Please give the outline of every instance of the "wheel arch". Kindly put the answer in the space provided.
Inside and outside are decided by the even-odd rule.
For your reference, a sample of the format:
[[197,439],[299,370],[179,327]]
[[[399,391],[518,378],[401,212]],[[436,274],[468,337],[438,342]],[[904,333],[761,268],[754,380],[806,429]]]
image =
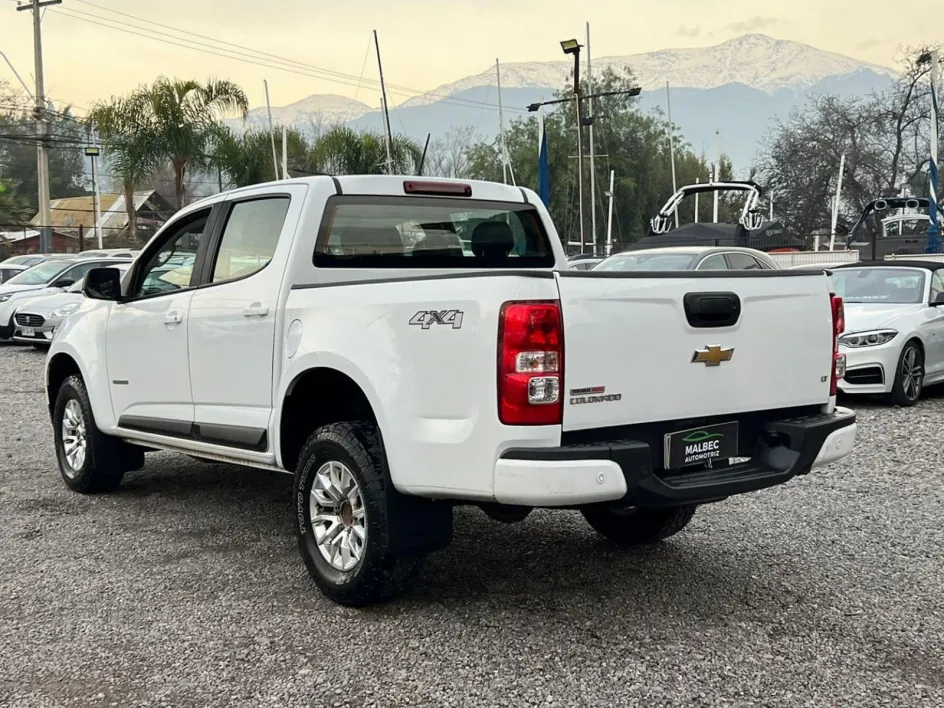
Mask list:
[[85,382],[86,378],[77,360],[69,353],[60,351],[50,358],[46,366],[46,388],[47,408],[52,421],[56,399],[60,388],[63,382],[72,375],[79,375]]
[[280,465],[287,471],[294,472],[300,452],[310,434],[319,427],[337,422],[364,421],[372,423],[383,433],[383,425],[376,397],[372,389],[364,384],[361,377],[331,365],[313,363],[298,372],[292,377],[280,399],[279,414],[276,427],[278,438],[277,452]]

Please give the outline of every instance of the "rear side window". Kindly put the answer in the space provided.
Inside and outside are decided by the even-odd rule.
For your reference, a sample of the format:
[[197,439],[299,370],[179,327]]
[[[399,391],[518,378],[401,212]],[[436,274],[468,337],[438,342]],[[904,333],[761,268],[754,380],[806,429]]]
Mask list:
[[246,277],[257,272],[266,266],[274,254],[283,227],[290,201],[289,197],[273,197],[234,203],[222,232],[222,237],[214,265],[212,283]]
[[552,267],[555,261],[551,246],[537,210],[532,205],[444,198],[335,196],[329,199],[316,243],[313,262],[316,267],[366,268],[482,268]]

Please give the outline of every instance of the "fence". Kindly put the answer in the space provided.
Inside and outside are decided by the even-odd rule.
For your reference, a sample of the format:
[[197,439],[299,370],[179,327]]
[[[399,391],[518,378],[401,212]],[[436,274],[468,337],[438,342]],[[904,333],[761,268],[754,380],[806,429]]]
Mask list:
[[898,255],[886,255],[884,260],[889,261],[904,260],[919,261],[924,260],[941,263],[944,263],[944,254],[902,254]]
[[810,265],[830,264],[835,265],[860,261],[858,250],[844,251],[815,251],[768,253],[771,258],[776,262],[780,268],[789,268]]
[[[0,258],[16,255],[36,254],[40,252],[40,243],[39,234],[42,227],[33,225],[8,225],[0,224]],[[97,237],[93,228],[86,228],[81,225],[74,228],[59,226],[52,227],[52,236],[51,253],[79,253],[85,251],[98,249]],[[147,223],[137,226],[137,239],[131,238],[127,227],[102,227],[102,247],[140,249],[155,233],[160,224]]]

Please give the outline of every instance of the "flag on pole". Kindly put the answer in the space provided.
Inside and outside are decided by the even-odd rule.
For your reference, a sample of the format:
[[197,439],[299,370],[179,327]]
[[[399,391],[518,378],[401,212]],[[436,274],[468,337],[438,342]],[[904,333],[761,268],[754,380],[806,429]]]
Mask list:
[[938,224],[937,196],[938,192],[938,122],[939,96],[940,86],[938,81],[939,61],[939,56],[937,52],[931,52],[930,80],[931,84],[931,118],[930,144],[929,185],[929,216],[927,253],[935,253],[940,252],[941,248],[940,234]]
[[545,121],[543,110],[539,114],[539,163],[538,186],[539,195],[545,206],[549,206],[549,170],[547,140]]

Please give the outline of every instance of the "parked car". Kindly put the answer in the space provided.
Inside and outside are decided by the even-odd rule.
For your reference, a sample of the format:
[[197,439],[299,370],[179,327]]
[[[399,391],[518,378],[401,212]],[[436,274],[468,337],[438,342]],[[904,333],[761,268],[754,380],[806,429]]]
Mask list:
[[[260,185],[222,193],[183,208],[154,236],[123,278],[116,268],[96,268],[86,275],[84,303],[60,324],[47,355],[45,385],[59,470],[67,487],[82,493],[114,490],[127,472],[143,467],[146,450],[157,449],[293,474],[293,526],[302,558],[317,587],[336,602],[357,607],[389,599],[409,585],[424,556],[452,542],[454,505],[474,504],[501,521],[521,521],[535,507],[579,509],[595,531],[621,545],[651,544],[683,530],[699,505],[782,483],[850,453],[856,436],[855,413],[835,404],[835,387],[844,362],[835,345],[843,310],[826,274],[769,269],[676,276],[570,270],[547,210],[534,191],[490,182],[373,176],[319,176]],[[460,233],[472,221],[469,256],[460,248],[409,246],[403,228]],[[183,253],[195,259],[177,268],[169,290],[148,287],[152,273]]]
[[594,257],[590,258],[582,258],[568,261],[568,267],[573,270],[590,270],[604,259],[601,257]]
[[31,267],[48,260],[55,259],[73,258],[75,254],[61,253],[52,253],[50,254],[29,254],[12,256],[0,262],[1,266],[16,265],[22,265],[27,267]]
[[[38,348],[46,348],[52,339],[55,331],[63,319],[76,310],[86,298],[83,292],[85,276],[63,292],[46,290],[38,291],[39,295],[25,300],[15,311],[13,318],[14,322],[14,330],[12,338],[16,342],[32,344]],[[123,276],[130,266],[130,261],[120,263],[115,266]],[[159,275],[160,271],[155,270],[154,274]]]
[[16,264],[8,264],[5,262],[0,262],[0,284],[2,284],[14,276],[18,274],[27,268],[27,266]]
[[738,247],[714,247],[680,246],[626,251],[610,256],[591,268],[595,272],[686,270],[779,270],[779,265],[769,256],[760,250]]
[[85,251],[81,252],[79,256],[84,258],[99,257],[109,257],[125,259],[132,259],[140,253],[140,250],[115,248],[113,249],[105,249]]
[[27,269],[0,285],[0,340],[8,340],[12,338],[14,325],[13,320],[14,311],[26,299],[38,296],[42,294],[60,292],[73,285],[94,267],[114,263],[114,259],[99,259],[57,258],[42,262]]
[[839,383],[839,389],[845,394],[882,394],[889,403],[901,406],[912,406],[919,400],[925,386],[944,381],[944,263],[920,260],[896,260],[892,261],[866,261],[833,267],[832,278],[837,294],[841,294],[845,304],[846,328],[839,340],[840,350],[847,355],[846,373]]

